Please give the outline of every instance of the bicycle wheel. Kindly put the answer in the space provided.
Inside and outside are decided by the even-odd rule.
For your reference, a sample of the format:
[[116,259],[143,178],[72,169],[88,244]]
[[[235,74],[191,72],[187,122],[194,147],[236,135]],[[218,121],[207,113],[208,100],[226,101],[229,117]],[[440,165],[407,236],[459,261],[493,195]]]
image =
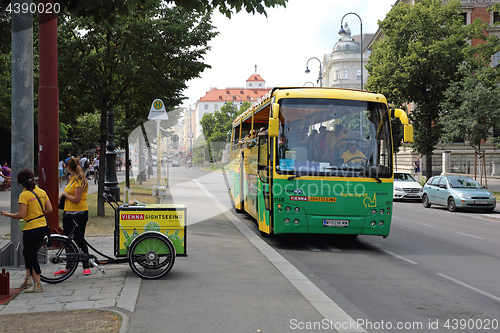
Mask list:
[[168,273],[174,265],[176,255],[174,246],[170,240],[162,234],[157,232],[147,232],[137,237],[139,237],[131,246],[129,249],[129,264],[133,272],[142,278],[147,279],[153,279],[158,278]]
[[[78,257],[79,251],[74,243],[68,241],[66,237],[55,235],[50,237],[52,239],[48,247],[46,237],[44,240],[39,246],[37,250],[37,257],[41,270],[41,281],[48,283],[58,283],[66,280],[74,273],[78,265]],[[69,270],[65,273],[61,274],[55,274],[55,273],[64,270]]]

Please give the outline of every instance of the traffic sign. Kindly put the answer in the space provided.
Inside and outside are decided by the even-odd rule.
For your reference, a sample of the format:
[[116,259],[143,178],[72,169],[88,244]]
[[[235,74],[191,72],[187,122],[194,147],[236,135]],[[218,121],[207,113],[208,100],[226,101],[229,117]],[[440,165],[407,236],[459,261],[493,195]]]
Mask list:
[[148,117],[149,120],[153,119],[158,120],[167,120],[168,116],[163,102],[161,99],[156,99],[152,103]]

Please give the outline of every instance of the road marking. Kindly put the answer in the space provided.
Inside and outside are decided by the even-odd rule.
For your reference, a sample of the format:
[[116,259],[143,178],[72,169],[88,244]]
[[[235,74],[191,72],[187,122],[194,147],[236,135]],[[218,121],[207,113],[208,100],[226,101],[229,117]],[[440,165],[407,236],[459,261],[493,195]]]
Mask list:
[[484,240],[485,238],[480,237],[465,233],[459,232],[455,232],[458,234],[466,236],[471,237],[478,239]]
[[500,302],[500,297],[493,295],[482,290],[469,285],[465,283],[448,276],[442,273],[437,273],[437,275],[438,275],[453,282],[469,289],[477,292],[483,295],[493,299],[498,302]]
[[415,265],[418,264],[418,263],[402,256],[390,251],[385,249],[379,248],[381,251],[386,253],[394,257]]
[[[355,323],[357,322],[351,317],[296,268],[275,250],[265,242],[251,230],[237,217],[230,211],[203,186],[197,179],[192,180],[205,194],[214,204],[235,226],[281,273],[310,303],[325,319],[331,320],[335,323]],[[364,333],[368,332],[356,323],[356,327],[347,327],[344,329],[336,329],[340,333],[354,332]]]
[[421,225],[428,227],[434,228],[435,226],[419,222],[417,222],[413,221],[413,223]]
[[333,252],[341,252],[341,250],[337,248],[327,244],[323,244],[327,249]]
[[303,243],[304,245],[312,251],[315,252],[321,252],[321,249],[318,248],[309,243]]

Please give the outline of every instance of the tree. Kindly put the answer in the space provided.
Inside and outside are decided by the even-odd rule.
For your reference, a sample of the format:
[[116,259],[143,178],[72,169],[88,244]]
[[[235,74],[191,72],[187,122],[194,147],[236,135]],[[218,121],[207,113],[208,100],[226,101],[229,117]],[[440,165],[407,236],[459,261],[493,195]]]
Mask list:
[[460,72],[464,77],[458,82],[451,84],[444,94],[445,98],[441,106],[443,113],[439,121],[444,131],[442,138],[444,142],[452,142],[455,138],[460,137],[464,139],[470,146],[474,148],[476,154],[481,154],[481,141],[489,138],[491,130],[494,126],[500,124],[500,101],[499,70],[486,66],[474,72],[469,64],[465,64],[460,67]]
[[413,101],[416,105],[410,116],[415,129],[414,146],[418,153],[428,156],[426,168],[428,177],[432,176],[432,153],[441,136],[442,126],[438,119],[441,112],[441,103],[444,99],[444,92],[450,84],[458,79],[458,67],[467,57],[472,55],[467,39],[475,33],[480,34],[477,21],[470,26],[464,27],[460,1],[454,0],[444,3],[440,0],[419,0],[414,5],[401,3],[394,5],[384,21],[378,23],[384,34],[384,38],[375,44],[366,67],[369,73],[368,88],[384,94],[391,103],[399,106]]
[[235,118],[246,110],[252,105],[249,101],[243,102],[238,110],[232,102],[227,103],[222,106],[220,110],[216,111],[212,114],[204,114],[200,122],[207,145],[210,152],[210,158],[213,160],[220,160],[222,155],[223,145],[219,143],[227,143],[228,139],[228,132],[230,135],[232,128],[232,124]]
[[[94,19],[96,23],[107,21],[111,24],[115,23],[117,17],[130,15],[137,8],[150,6],[149,5],[156,0],[60,0],[53,0],[60,4],[74,16],[83,17],[90,17]],[[266,14],[265,7],[285,6],[288,0],[166,0],[165,3],[172,4],[182,7],[189,11],[208,12],[216,8],[222,13],[229,17],[233,14],[233,9],[236,13],[243,9],[250,13],[255,13]]]
[[[124,122],[123,126],[117,126],[122,134],[128,132],[147,119],[151,102],[157,98],[162,98],[168,111],[183,101],[182,90],[186,88],[185,82],[198,76],[208,65],[203,62],[203,56],[208,50],[207,42],[216,35],[210,22],[210,16],[187,11],[178,7],[169,7],[158,1],[150,1],[148,6],[135,10],[129,17],[119,17],[113,26],[105,21],[97,27],[91,18],[75,18],[62,20],[59,27],[60,45],[59,50],[61,122],[75,124],[78,117],[88,113],[100,112],[100,130],[92,133],[100,144],[100,152],[106,151],[107,123],[107,112],[113,109],[117,123]],[[169,113],[169,123],[177,123],[178,113]],[[100,200],[98,206],[98,215],[104,215],[104,201]],[[100,176],[99,193],[104,189],[104,172]],[[101,156],[101,163],[105,159]]]

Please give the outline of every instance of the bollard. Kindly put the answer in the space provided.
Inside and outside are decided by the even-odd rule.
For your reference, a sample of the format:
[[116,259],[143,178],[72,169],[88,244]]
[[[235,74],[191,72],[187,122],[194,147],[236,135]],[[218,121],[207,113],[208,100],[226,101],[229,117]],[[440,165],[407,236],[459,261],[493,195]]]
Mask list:
[[4,268],[2,268],[2,272],[0,274],[0,296],[6,296],[10,295],[10,274],[4,270],[6,269]]

